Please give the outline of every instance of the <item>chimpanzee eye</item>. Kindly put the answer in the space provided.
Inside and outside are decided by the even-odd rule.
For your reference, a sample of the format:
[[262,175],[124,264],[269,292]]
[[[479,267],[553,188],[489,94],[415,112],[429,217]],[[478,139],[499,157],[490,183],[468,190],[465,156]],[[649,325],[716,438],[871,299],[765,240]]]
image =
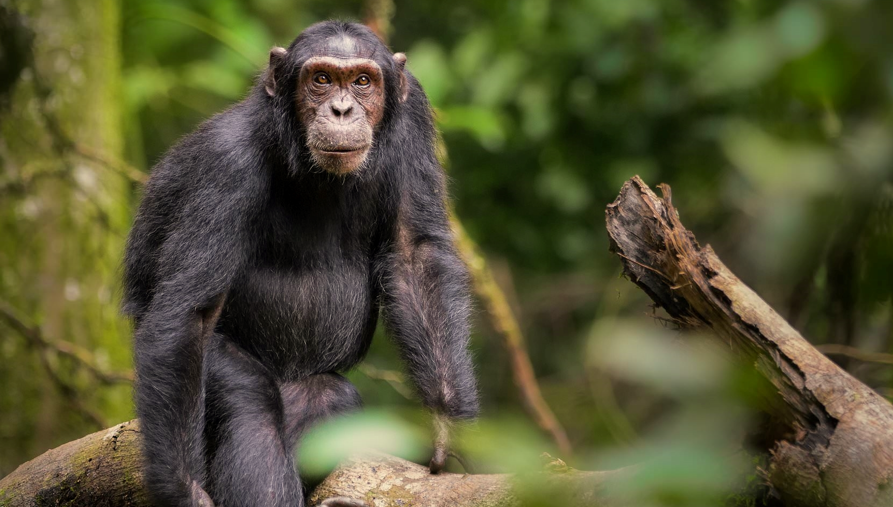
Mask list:
[[369,76],[365,75],[365,74],[358,77],[355,82],[358,86],[362,86],[364,87],[369,85],[371,81],[369,77]]
[[331,78],[325,73],[320,72],[313,76],[313,81],[316,83],[322,85],[327,85],[331,83]]

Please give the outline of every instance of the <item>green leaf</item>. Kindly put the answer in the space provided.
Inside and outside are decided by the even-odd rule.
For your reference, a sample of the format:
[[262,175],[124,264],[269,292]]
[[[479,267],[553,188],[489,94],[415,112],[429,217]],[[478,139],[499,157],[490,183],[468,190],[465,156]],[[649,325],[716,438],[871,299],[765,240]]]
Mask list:
[[500,116],[491,110],[479,107],[457,107],[442,108],[437,111],[437,120],[439,125],[444,131],[455,130],[462,130],[472,133],[485,148],[496,150],[503,146],[506,135]]
[[422,40],[408,51],[407,66],[414,76],[418,79],[426,93],[432,105],[436,107],[442,104],[452,87],[453,79],[445,52],[441,46],[431,40]]
[[385,412],[367,411],[361,413],[326,422],[310,431],[303,439],[299,451],[301,467],[310,475],[322,475],[328,473],[349,455],[371,450],[379,451],[403,457],[412,460],[421,460],[424,456],[426,445],[426,436],[404,420]]

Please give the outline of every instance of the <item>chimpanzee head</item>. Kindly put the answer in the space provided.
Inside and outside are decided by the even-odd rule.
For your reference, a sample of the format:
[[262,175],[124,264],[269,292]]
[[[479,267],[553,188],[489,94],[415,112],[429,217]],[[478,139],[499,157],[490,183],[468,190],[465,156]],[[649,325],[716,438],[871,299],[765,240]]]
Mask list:
[[287,49],[276,47],[271,50],[269,66],[262,79],[264,89],[280,113],[280,118],[296,128],[285,129],[298,137],[284,140],[291,145],[299,142],[306,151],[312,164],[333,174],[344,175],[355,171],[364,165],[388,116],[407,98],[408,88],[403,69],[407,58],[401,53],[392,54],[376,35],[365,26],[353,23],[325,22],[308,27]]

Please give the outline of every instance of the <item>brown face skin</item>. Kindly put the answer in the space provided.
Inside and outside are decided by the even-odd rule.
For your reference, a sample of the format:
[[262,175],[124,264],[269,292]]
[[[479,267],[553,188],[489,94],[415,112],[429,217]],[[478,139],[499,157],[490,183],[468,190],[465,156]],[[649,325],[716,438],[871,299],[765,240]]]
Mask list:
[[385,101],[383,76],[379,65],[372,60],[361,58],[312,57],[303,66],[298,80],[297,111],[301,123],[306,127],[307,143],[312,159],[318,166],[331,173],[344,175],[361,168],[372,146],[375,127],[382,119]]

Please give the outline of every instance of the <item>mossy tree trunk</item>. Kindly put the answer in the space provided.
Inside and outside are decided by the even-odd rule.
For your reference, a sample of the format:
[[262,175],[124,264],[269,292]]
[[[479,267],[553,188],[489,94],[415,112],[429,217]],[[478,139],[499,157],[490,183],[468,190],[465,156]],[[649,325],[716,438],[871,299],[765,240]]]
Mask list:
[[[119,159],[122,149],[120,118],[120,0],[0,0],[0,14],[6,37],[1,37],[3,57],[23,64],[6,75],[0,99],[0,283],[0,300],[40,326],[45,337],[70,341],[94,351],[102,365],[112,368],[130,365],[126,323],[117,315],[116,290],[117,267],[129,220],[130,184],[104,161]],[[0,477],[21,461],[104,424],[106,416],[113,421],[130,417],[130,394],[127,386],[96,389],[96,380],[67,360],[0,325],[0,385],[13,386],[0,392],[0,406],[5,414],[0,420]]]

